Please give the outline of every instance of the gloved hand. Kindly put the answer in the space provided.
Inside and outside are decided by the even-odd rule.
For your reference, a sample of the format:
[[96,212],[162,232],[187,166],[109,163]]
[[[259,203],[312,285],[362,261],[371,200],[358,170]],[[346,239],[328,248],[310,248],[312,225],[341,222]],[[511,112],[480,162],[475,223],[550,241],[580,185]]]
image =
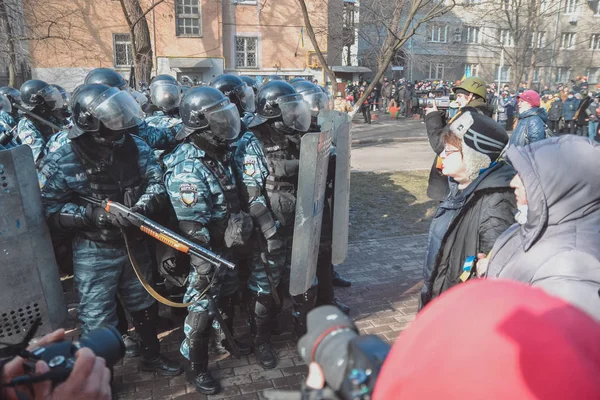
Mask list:
[[128,219],[119,215],[111,215],[111,221],[112,225],[118,228],[122,229],[126,229],[130,228],[134,226]]
[[95,206],[89,203],[86,207],[85,216],[88,221],[95,226],[99,228],[106,229],[114,226],[112,222],[114,217],[99,206]]

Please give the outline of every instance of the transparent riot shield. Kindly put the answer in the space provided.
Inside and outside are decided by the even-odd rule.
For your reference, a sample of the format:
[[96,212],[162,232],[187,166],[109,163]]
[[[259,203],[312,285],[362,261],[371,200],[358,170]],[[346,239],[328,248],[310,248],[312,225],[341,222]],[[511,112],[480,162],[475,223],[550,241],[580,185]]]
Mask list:
[[61,326],[67,318],[67,310],[49,231],[42,209],[39,185],[31,149],[27,146],[19,146],[13,149],[0,151],[0,336],[1,343],[15,344],[21,342],[34,321],[40,317],[42,323],[36,334],[45,334]]
[[290,278],[290,294],[294,296],[304,293],[310,288],[315,278],[321,230],[325,192],[331,141],[330,134],[331,124],[324,124],[329,128],[319,133],[306,133],[301,141],[298,189],[295,219]]
[[348,114],[335,112],[339,114],[334,118],[335,142],[335,173],[333,203],[333,219],[332,264],[337,265],[343,263],[346,259],[348,248],[349,206],[350,195],[351,147],[351,120]]

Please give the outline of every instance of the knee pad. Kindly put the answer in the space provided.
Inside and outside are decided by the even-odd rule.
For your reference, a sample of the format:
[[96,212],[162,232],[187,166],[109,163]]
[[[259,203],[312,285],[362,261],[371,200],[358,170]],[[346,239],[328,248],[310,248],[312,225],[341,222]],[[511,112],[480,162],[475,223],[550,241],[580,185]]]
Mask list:
[[190,328],[189,334],[187,335],[189,339],[194,340],[209,337],[210,335],[210,320],[208,312],[196,313],[198,312],[189,312],[189,313],[185,320],[185,324]]

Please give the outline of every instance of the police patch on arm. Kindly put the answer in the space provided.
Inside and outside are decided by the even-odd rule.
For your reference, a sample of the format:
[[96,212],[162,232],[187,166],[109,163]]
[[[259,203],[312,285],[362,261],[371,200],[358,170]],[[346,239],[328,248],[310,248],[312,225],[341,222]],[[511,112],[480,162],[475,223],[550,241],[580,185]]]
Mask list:
[[187,207],[191,207],[197,203],[198,197],[198,186],[195,184],[185,183],[181,184],[179,190],[182,203]]
[[252,176],[257,172],[257,168],[256,161],[254,157],[246,156],[244,159],[243,170],[244,174],[251,176]]

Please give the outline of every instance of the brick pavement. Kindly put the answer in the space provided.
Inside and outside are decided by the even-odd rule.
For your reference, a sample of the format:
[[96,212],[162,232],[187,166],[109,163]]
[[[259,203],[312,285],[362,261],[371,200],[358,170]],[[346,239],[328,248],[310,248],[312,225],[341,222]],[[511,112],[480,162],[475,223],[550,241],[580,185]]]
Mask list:
[[[353,282],[352,288],[336,289],[336,296],[352,308],[351,315],[362,333],[379,335],[391,344],[398,335],[414,319],[422,277],[421,267],[426,247],[426,235],[378,239],[350,244],[347,262],[336,269]],[[216,396],[207,396],[197,393],[192,385],[187,382],[184,375],[172,379],[138,371],[137,359],[125,359],[115,366],[114,389],[118,399],[153,399],[263,399],[262,392],[269,389],[296,390],[305,378],[307,367],[297,354],[296,345],[289,332],[272,338],[280,360],[275,370],[265,370],[258,365],[253,355],[236,359],[231,357],[220,361],[212,361],[209,367],[215,377],[220,379],[223,390]],[[163,353],[183,362],[178,350],[183,337],[181,317],[173,320],[171,327],[162,325],[160,338]],[[238,313],[234,327],[236,337],[242,337],[248,333],[244,314]],[[291,317],[282,323],[285,332],[291,331]],[[75,311],[71,310],[71,327],[76,328]],[[68,334],[69,338],[78,335],[78,330],[73,328]],[[163,309],[160,313],[168,315],[168,311]]]

